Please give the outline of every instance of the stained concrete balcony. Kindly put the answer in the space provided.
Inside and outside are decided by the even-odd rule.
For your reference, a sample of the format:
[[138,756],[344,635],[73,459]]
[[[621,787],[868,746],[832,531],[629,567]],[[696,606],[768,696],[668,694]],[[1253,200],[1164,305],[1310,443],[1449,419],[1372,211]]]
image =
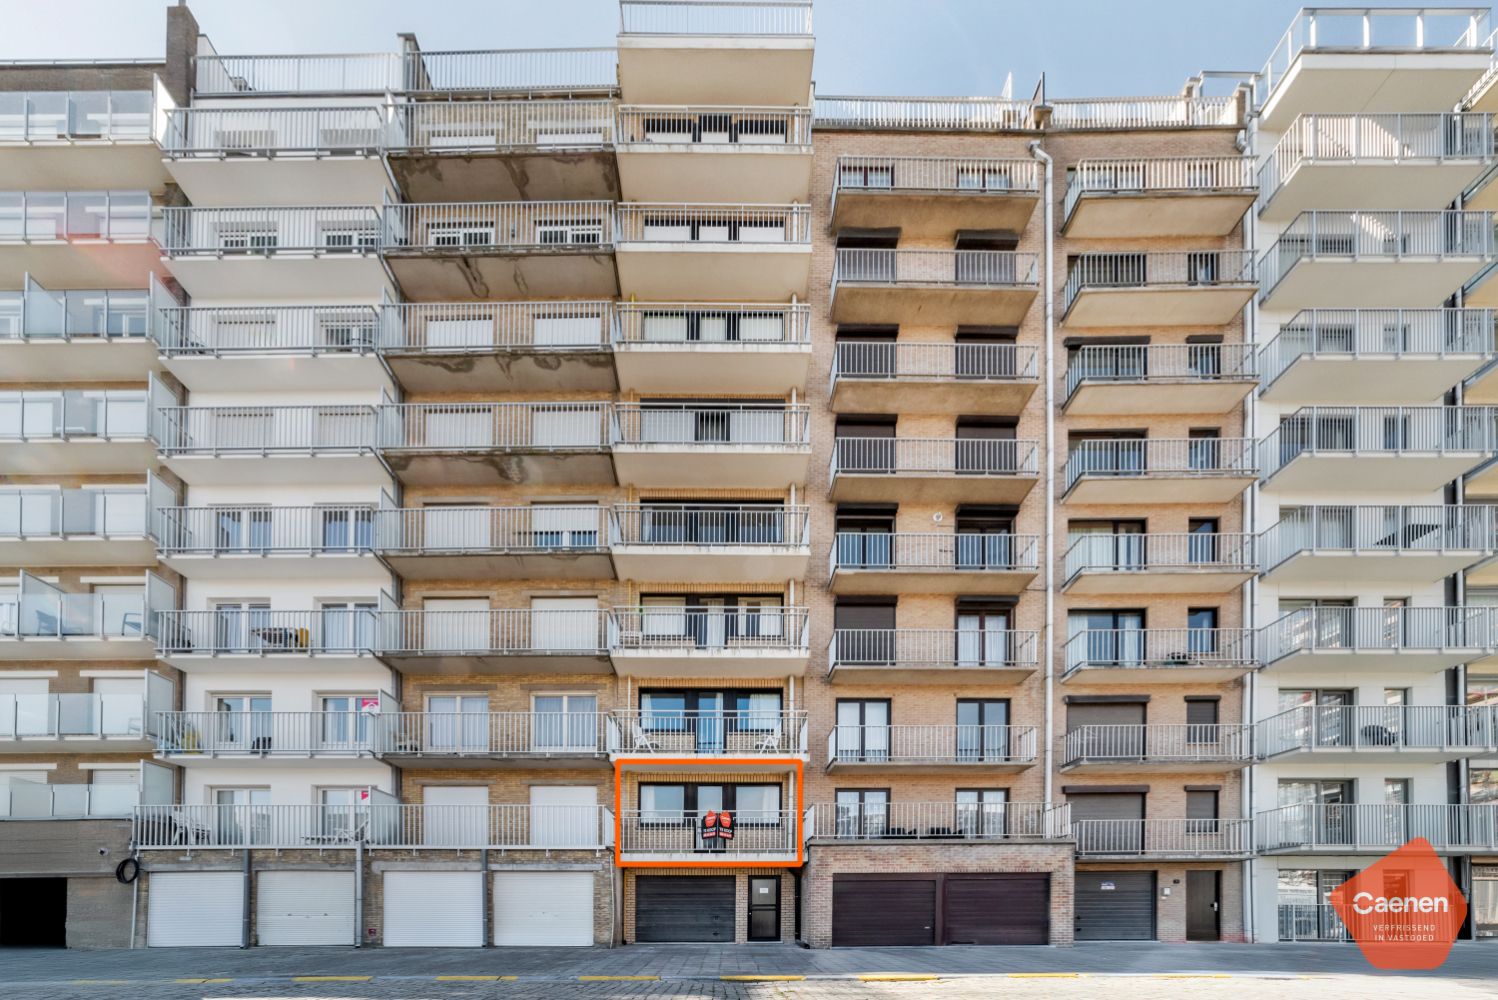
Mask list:
[[161,364],[189,390],[240,391],[250,388],[302,390],[387,389],[391,381],[376,351],[380,329],[380,313],[373,306],[267,306],[173,307],[158,310]]
[[520,608],[477,610],[414,610],[384,611],[379,614],[379,641],[385,661],[396,671],[409,674],[468,675],[547,674],[612,674],[609,653],[611,617],[606,609],[559,610]]
[[609,549],[610,509],[592,504],[535,504],[507,507],[441,505],[413,508],[383,508],[373,513],[372,549],[403,580],[589,579],[614,578],[615,572]]
[[950,773],[954,772],[1011,773],[1021,771],[1036,764],[1037,733],[1034,726],[973,725],[834,725],[828,734],[826,767],[828,772],[865,773]]
[[726,401],[721,405],[656,403],[616,405],[613,462],[619,484],[648,487],[757,488],[776,489],[806,481],[810,461],[809,408],[805,404],[771,403],[737,403]]
[[67,488],[51,486],[0,487],[0,566],[30,567],[91,566],[151,566],[157,560],[153,503],[170,497],[170,491],[153,477],[152,487],[120,485]]
[[651,201],[678,199],[693,202],[807,203],[810,193],[812,167],[811,110],[806,107],[651,105],[630,104],[619,108],[617,160],[620,185],[632,200]]
[[1360,671],[1366,674],[1436,674],[1454,665],[1471,662],[1491,653],[1498,644],[1498,630],[1490,607],[1360,607],[1326,606],[1296,610],[1260,630],[1260,642],[1265,665],[1283,679],[1299,673],[1315,673]]
[[1205,249],[1197,251],[1084,252],[1073,258],[1062,295],[1062,324],[1069,328],[1223,326],[1235,321],[1258,288],[1252,256],[1242,250]]
[[1498,804],[1304,803],[1259,812],[1255,819],[1258,852],[1275,855],[1308,855],[1387,854],[1417,838],[1424,838],[1440,854],[1489,854],[1498,849]]
[[630,302],[616,305],[614,363],[620,388],[626,392],[676,394],[700,393],[747,394],[780,394],[805,388],[811,363],[810,308],[807,304],[748,303]]
[[47,288],[145,287],[151,275],[160,271],[159,227],[153,220],[153,196],[146,190],[26,191],[0,191],[0,285],[9,288],[23,287],[28,278]]
[[153,466],[156,452],[149,421],[150,397],[147,391],[107,389],[69,389],[61,390],[0,391],[0,466],[13,476],[78,476],[139,473]]
[[444,713],[437,712],[405,711],[383,713],[375,720],[371,736],[376,756],[405,770],[502,768],[508,769],[602,768],[607,766],[606,728],[610,717],[602,712],[546,712],[528,711]]
[[1251,819],[1215,818],[1205,819],[1160,818],[1140,819],[1093,819],[1072,821],[1071,831],[1076,841],[1076,853],[1079,860],[1096,861],[1183,861],[1234,860],[1251,858],[1255,852]]
[[811,266],[810,212],[805,204],[694,204],[629,202],[618,206],[617,283],[622,296],[640,300],[786,301],[808,297]]
[[140,381],[158,366],[156,342],[158,308],[170,302],[157,297],[159,287],[153,281],[149,290],[48,290],[27,276],[20,291],[0,291],[0,382],[34,383]]
[[1040,383],[1036,347],[1011,344],[949,342],[940,343],[843,341],[836,343],[831,378],[831,405],[834,412],[865,413],[950,413],[954,414],[1018,416]]
[[343,608],[306,611],[287,611],[235,605],[211,610],[159,611],[158,660],[187,673],[233,673],[274,670],[304,672],[310,676],[320,671],[329,673],[366,672],[381,667],[379,618],[376,610]]
[[1070,638],[1064,647],[1065,670],[1061,679],[1066,684],[1164,684],[1215,683],[1234,680],[1260,667],[1255,630],[1238,628],[1112,629],[1085,628]]
[[161,561],[178,573],[193,580],[278,579],[301,577],[365,580],[385,573],[375,557],[376,512],[372,504],[330,505],[313,506],[221,505],[196,507],[170,506],[156,510],[155,529],[158,535]]
[[1001,504],[1021,502],[1038,482],[1038,446],[1036,441],[978,437],[949,439],[842,437],[835,439],[829,474],[833,500],[862,501]]
[[391,403],[379,408],[381,452],[398,479],[409,485],[424,485],[528,483],[534,485],[613,484],[614,468],[609,454],[610,406],[603,402]]
[[1439,763],[1498,754],[1498,709],[1490,705],[1469,706],[1453,705],[1414,706],[1406,705],[1311,705],[1307,703],[1258,722],[1256,743],[1263,758],[1309,763],[1367,761]]
[[1222,237],[1233,233],[1252,204],[1257,192],[1253,174],[1253,156],[1191,156],[1150,158],[1080,159],[1068,169],[1068,180],[1062,208],[1062,232],[1072,238]]
[[140,187],[158,191],[168,178],[155,140],[153,119],[158,96],[165,96],[157,79],[155,90],[10,91],[0,94],[0,174],[19,188],[103,189],[121,187]]
[[1411,587],[1435,584],[1454,574],[1491,563],[1498,554],[1498,522],[1493,505],[1377,506],[1314,506],[1293,508],[1282,513],[1282,519],[1262,535],[1263,579],[1298,587],[1313,584],[1334,590],[1352,588],[1374,580]]
[[1213,437],[1181,439],[1152,438],[1090,439],[1073,442],[1066,462],[1064,503],[1093,505],[1184,503],[1228,503],[1243,493],[1258,477],[1254,455],[1257,442],[1247,439]]
[[809,508],[803,505],[773,504],[681,504],[653,503],[619,504],[612,507],[611,548],[614,564],[621,580],[700,583],[743,582],[779,583],[805,577],[810,558]]
[[[831,230],[898,228],[903,236],[922,239],[951,239],[964,230],[1023,232],[1040,200],[1039,163],[1031,158],[839,155],[834,167]],[[826,99],[818,98],[818,120],[823,120]]]
[[1187,533],[1142,533],[1138,534],[1082,534],[1075,537],[1065,554],[1062,590],[1067,593],[1119,596],[1137,594],[1228,594],[1257,575],[1256,536],[1249,534]]
[[1020,594],[1038,574],[1037,536],[956,531],[944,532],[838,533],[828,555],[828,588],[835,594],[941,593],[961,595]]
[[951,326],[980,325],[1019,326],[1023,321],[1039,292],[1038,259],[1035,254],[993,250],[899,249],[837,249],[831,287],[831,318],[838,323],[872,323]]
[[166,406],[155,410],[161,462],[187,484],[299,484],[311,481],[387,485],[391,475],[377,453],[378,407],[354,404],[276,406]]
[[828,647],[828,680],[835,683],[870,684],[900,683],[947,686],[967,684],[1014,684],[1032,675],[1039,667],[1039,632],[988,627],[980,629],[927,629],[905,628],[877,629],[835,629]]
[[1083,345],[1067,355],[1065,412],[1069,415],[1219,414],[1233,411],[1258,385],[1255,347],[1251,344],[1191,343],[1175,345]]
[[615,673],[628,677],[664,677],[716,680],[724,678],[767,679],[804,675],[809,655],[808,613],[806,608],[759,605],[708,609],[663,604],[616,608],[613,612],[610,643]]
[[1138,725],[1083,725],[1067,730],[1060,755],[1060,767],[1065,772],[1084,773],[1182,771],[1197,773],[1229,772],[1244,769],[1255,761],[1252,726],[1233,724],[1142,724]]

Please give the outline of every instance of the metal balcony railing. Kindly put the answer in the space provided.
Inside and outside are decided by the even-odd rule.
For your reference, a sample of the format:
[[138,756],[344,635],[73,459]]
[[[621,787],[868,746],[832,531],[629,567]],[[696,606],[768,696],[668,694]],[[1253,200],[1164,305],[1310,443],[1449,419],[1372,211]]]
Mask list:
[[1077,255],[1070,265],[1063,293],[1063,312],[1070,309],[1082,293],[1089,291],[1160,288],[1188,290],[1229,286],[1253,286],[1255,279],[1254,261],[1250,252],[1238,250],[1213,249],[1196,251],[1087,252]]
[[1086,159],[1078,161],[1070,171],[1063,206],[1063,217],[1069,217],[1084,194],[1125,195],[1191,193],[1252,193],[1255,189],[1253,171],[1255,159],[1251,156],[1177,157]]
[[1378,651],[1415,653],[1465,649],[1480,650],[1498,647],[1498,618],[1491,607],[1338,607],[1307,608],[1294,611],[1261,629],[1261,647],[1265,664],[1294,653]]
[[809,448],[809,407],[804,404],[725,404],[711,407],[696,404],[620,404],[614,406],[615,444],[634,446],[664,446],[670,450],[706,450],[727,446],[770,447],[797,450]]
[[161,146],[168,159],[215,158],[239,156],[274,157],[376,156],[390,143],[388,109],[366,105],[277,108],[181,108],[169,110]]
[[512,202],[405,203],[384,205],[380,247],[382,251],[403,253],[546,252],[568,251],[593,253],[610,251],[615,241],[615,203],[608,201],[534,201]]
[[379,308],[378,339],[379,349],[387,355],[428,354],[475,354],[520,351],[584,352],[608,350],[616,334],[616,307],[611,301],[560,301],[453,303],[390,303]]
[[611,538],[615,545],[662,549],[691,548],[705,550],[724,548],[738,550],[768,547],[809,547],[809,506],[781,504],[727,505],[650,504],[619,504],[612,507],[613,523]]
[[149,192],[115,191],[60,192],[0,191],[0,244],[83,242],[148,242],[152,237],[152,201]]
[[395,104],[389,149],[393,152],[447,154],[531,150],[610,150],[615,144],[616,102],[605,100],[469,100],[419,101]]
[[1201,819],[1166,818],[1162,819],[1098,819],[1073,821],[1072,828],[1079,856],[1096,855],[1176,858],[1246,856],[1254,852],[1252,820],[1219,818]]
[[835,440],[830,469],[831,478],[835,480],[838,475],[927,476],[975,476],[1028,477],[1038,475],[1038,445],[1037,441],[978,438],[943,439],[840,437]]
[[306,555],[371,553],[375,547],[375,509],[370,505],[285,506],[252,505],[246,506],[168,507],[157,510],[156,529],[161,553],[169,555]]
[[378,407],[380,448],[392,451],[466,452],[492,450],[545,453],[605,451],[609,446],[611,404],[603,402],[497,402],[388,404]]
[[333,453],[371,453],[376,446],[377,407],[357,404],[326,405],[264,406],[159,407],[156,412],[160,450],[166,455],[183,455]]
[[1302,705],[1261,720],[1257,726],[1257,747],[1264,758],[1290,752],[1346,751],[1396,755],[1402,752],[1428,750],[1447,751],[1498,752],[1498,706],[1322,705]]
[[732,811],[732,838],[704,838],[703,812],[621,809],[618,851],[621,855],[641,857],[654,855],[689,856],[692,861],[729,860],[746,857],[791,860],[798,854],[798,817],[794,810],[754,810],[740,809]]
[[618,108],[618,143],[635,145],[666,144],[699,145],[715,147],[799,146],[809,153],[811,138],[811,109],[801,107],[625,105]]
[[1254,668],[1259,665],[1255,630],[1244,628],[1199,628],[1137,629],[1083,629],[1067,641],[1064,648],[1067,676],[1080,669],[1180,669],[1183,681],[1188,680],[1193,669]]
[[619,710],[609,715],[608,744],[610,752],[619,755],[640,755],[667,758],[705,755],[736,756],[770,756],[803,755],[808,752],[808,716],[805,710],[750,710],[741,711]]
[[[1029,158],[839,155],[834,168],[834,207],[839,193],[860,194],[876,192],[978,196],[1033,195],[1039,192],[1038,162]],[[828,99],[818,98],[819,121],[823,106]],[[854,101],[875,99],[832,99]]]
[[1064,766],[1091,763],[1246,763],[1254,760],[1252,725],[1224,724],[1141,724],[1137,725],[1082,725],[1068,731],[1064,738],[1061,762]]
[[1068,353],[1065,392],[1069,400],[1085,384],[1187,385],[1232,382],[1257,382],[1257,359],[1254,345],[1237,343],[1203,343],[1172,345],[1084,345]]
[[384,712],[375,720],[374,743],[377,754],[445,758],[450,757],[541,758],[563,756],[600,756],[606,751],[605,732],[608,716],[599,712],[546,712],[520,711],[473,713]]
[[85,439],[112,440],[148,437],[147,392],[132,390],[78,390],[56,391],[37,390],[0,392],[0,441],[59,440]]
[[620,0],[621,35],[672,35],[810,36],[812,32],[812,0]]
[[359,712],[214,711],[208,712],[177,711],[159,713],[157,753],[173,757],[268,756],[370,756],[377,748],[377,726],[383,725],[383,717]]
[[1218,478],[1253,477],[1258,471],[1255,461],[1255,450],[1259,443],[1252,439],[1228,438],[1192,438],[1186,439],[1144,438],[1139,439],[1085,440],[1072,442],[1065,469],[1067,490],[1084,477],[1135,478],[1163,477]]
[[136,787],[128,785],[96,785],[76,783],[54,784],[13,779],[7,787],[0,787],[0,820],[30,820],[128,818],[137,807],[141,793]]
[[406,656],[441,655],[602,656],[608,652],[610,616],[607,610],[534,610],[525,608],[460,611],[422,610],[383,611],[380,615],[379,643],[384,653]]
[[647,605],[635,607],[620,607],[613,610],[610,646],[615,649],[666,654],[685,652],[728,657],[741,653],[775,652],[790,656],[806,655],[808,651],[808,612],[806,608],[763,605],[750,605],[709,609]]
[[1038,569],[1038,536],[957,531],[949,532],[838,533],[829,552],[829,575],[839,571],[972,573],[1034,571]]
[[528,94],[616,91],[618,87],[616,47],[556,48],[513,50],[417,51],[406,53],[403,85],[408,92],[461,91],[493,93]]
[[833,297],[840,286],[938,286],[950,288],[993,289],[1038,289],[1038,258],[1034,253],[990,250],[904,249],[861,249],[845,248],[836,250],[832,282]]
[[196,207],[174,207],[162,209],[164,224],[163,251],[170,256],[311,256],[373,254],[381,243],[379,210],[371,206],[309,206],[299,207],[202,208]]
[[0,291],[0,341],[15,340],[31,342],[67,341],[88,339],[143,340],[152,335],[155,324],[151,308],[152,293],[144,290],[51,290],[42,288],[33,282],[26,291]]
[[888,667],[891,671],[929,669],[1008,669],[1034,667],[1038,664],[1039,632],[993,628],[981,629],[895,629],[835,629],[828,647],[829,672],[834,672],[841,667]]
[[1498,406],[1363,406],[1331,407],[1314,406],[1302,408],[1285,417],[1259,445],[1261,474],[1267,479],[1302,455],[1329,455],[1410,456],[1473,453],[1486,456],[1498,452]]
[[1091,99],[1056,98],[1048,100],[1051,110],[1047,128],[1073,130],[1120,130],[1195,127],[1243,127],[1237,100],[1232,96],[1172,95]]
[[1439,358],[1454,354],[1493,355],[1498,349],[1494,310],[1469,308],[1431,309],[1315,309],[1302,311],[1280,328],[1276,336],[1260,352],[1259,363],[1265,388],[1302,357],[1419,359],[1423,357]]
[[966,802],[872,802],[854,803],[821,803],[814,807],[812,838],[842,841],[887,840],[928,840],[939,841],[994,840],[1002,841],[1069,840],[1071,836],[1070,806],[1062,804],[1002,801]]
[[1262,205],[1267,203],[1299,167],[1310,164],[1405,163],[1414,161],[1489,160],[1494,154],[1494,124],[1492,115],[1440,113],[1426,114],[1395,113],[1391,114],[1302,114],[1290,125],[1258,171],[1258,187]]
[[373,548],[385,555],[433,555],[475,553],[548,553],[563,554],[606,551],[610,536],[609,507],[582,505],[548,505],[540,503],[513,507],[462,507],[445,505],[425,508],[385,508],[374,512]]
[[1154,572],[1195,571],[1257,574],[1256,535],[1241,533],[1141,533],[1137,534],[1086,534],[1076,537],[1065,553],[1064,579],[1069,582],[1083,572],[1133,574]]
[[143,684],[141,694],[66,693],[26,694],[0,694],[0,741],[18,741],[88,737],[100,738],[139,739],[157,730],[148,726],[146,701]]
[[169,307],[160,309],[157,337],[165,357],[215,357],[248,354],[346,355],[371,353],[375,350],[381,312],[373,306],[266,306]]
[[1487,553],[1498,551],[1498,525],[1493,505],[1377,506],[1370,505],[1344,506],[1318,505],[1287,510],[1281,520],[1263,533],[1261,551],[1265,573],[1297,554],[1323,552],[1352,553],[1447,553],[1460,550]]
[[1278,940],[1291,942],[1308,941],[1333,941],[1344,942],[1352,940],[1348,930],[1333,906],[1328,903],[1302,902],[1282,902],[1277,903]]
[[1322,259],[1345,262],[1365,260],[1385,261],[1418,258],[1434,259],[1473,258],[1483,261],[1491,260],[1496,250],[1493,212],[1438,210],[1433,211],[1384,211],[1380,212],[1318,211],[1301,212],[1258,260],[1261,302],[1270,296],[1280,281],[1301,261]]
[[[817,94],[813,110],[817,128],[848,128],[890,131],[988,132],[1029,130],[1033,128],[1033,111],[1030,102],[994,97],[894,97],[826,96]],[[1038,190],[1038,185],[1032,183],[1031,190]]]
[[616,305],[616,347],[671,345],[708,349],[736,342],[750,348],[765,346],[808,346],[810,342],[810,305],[803,304],[746,303],[687,303],[621,302]]
[[952,765],[956,766],[1021,765],[1033,763],[1036,758],[1036,728],[1031,726],[975,725],[834,725],[829,732],[827,742],[828,764]]
[[1259,851],[1327,850],[1337,854],[1372,850],[1381,853],[1394,850],[1421,836],[1439,851],[1480,852],[1498,849],[1498,803],[1478,804],[1439,804],[1353,803],[1331,804],[1311,803],[1289,805],[1257,813],[1255,824]]
[[220,96],[249,94],[334,93],[382,93],[402,89],[401,57],[395,53],[291,55],[243,55],[225,56],[200,52],[195,57],[195,96]]
[[971,343],[859,342],[836,342],[830,381],[834,388],[840,380],[885,380],[899,382],[995,382],[1038,381],[1037,349],[1029,345]]
[[13,595],[0,599],[0,641],[11,639],[52,639],[75,638],[113,639],[140,639],[150,634],[151,623],[144,595],[89,593],[23,593],[17,598]]
[[98,91],[20,91],[0,94],[0,144],[72,142],[150,142],[152,137],[151,124],[154,97],[150,91],[102,90]]
[[145,488],[127,488],[64,489],[43,487],[0,488],[0,538],[29,539],[79,538],[96,539],[148,537],[153,531],[148,523],[149,495]]
[[662,242],[714,246],[754,244],[810,246],[810,212],[806,205],[738,205],[629,202],[618,204],[619,243]]
[[160,633],[159,653],[208,656],[224,655],[366,655],[380,650],[379,618],[373,608],[331,608],[314,611],[280,611],[263,608],[236,606],[203,611],[166,610],[158,612]]

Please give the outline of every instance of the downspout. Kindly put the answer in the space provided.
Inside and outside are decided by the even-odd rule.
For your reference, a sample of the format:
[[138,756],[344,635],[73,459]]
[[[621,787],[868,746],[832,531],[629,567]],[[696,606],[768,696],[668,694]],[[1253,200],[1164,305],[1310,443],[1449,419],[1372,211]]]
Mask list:
[[[1254,850],[1257,844],[1254,826],[1255,786],[1258,779],[1257,764],[1253,762],[1245,769],[1240,788],[1240,814],[1247,822],[1248,856],[1241,864],[1242,896],[1240,919],[1245,943],[1256,943],[1258,939],[1256,911]],[[1258,576],[1253,576],[1244,589],[1240,612],[1242,625],[1249,629],[1250,655],[1256,658],[1260,653],[1257,605],[1259,599]],[[1258,722],[1257,707],[1257,670],[1249,670],[1240,695],[1240,717],[1250,728],[1250,747],[1257,751]],[[1257,288],[1245,313],[1244,341],[1252,346],[1256,363],[1259,345],[1258,295]],[[1259,487],[1256,481],[1247,492],[1242,527],[1258,541]],[[1258,162],[1257,119],[1248,113],[1252,98],[1239,87],[1245,113],[1244,145],[1247,152]],[[1257,261],[1257,204],[1250,207],[1242,227],[1244,248],[1252,261]],[[1243,434],[1257,443],[1259,432],[1258,388],[1246,398]]]
[[1044,485],[1045,525],[1042,553],[1044,566],[1045,624],[1043,632],[1044,702],[1044,801],[1048,807],[1053,802],[1054,730],[1055,571],[1054,560],[1055,518],[1055,461],[1054,289],[1053,284],[1054,234],[1053,159],[1042,149],[1040,140],[1032,140],[1028,147],[1031,155],[1043,165],[1044,247],[1044,281],[1045,341],[1044,345],[1045,465]]
[[362,948],[364,920],[364,841],[361,837],[355,840],[354,873],[354,903],[355,921],[353,947]]

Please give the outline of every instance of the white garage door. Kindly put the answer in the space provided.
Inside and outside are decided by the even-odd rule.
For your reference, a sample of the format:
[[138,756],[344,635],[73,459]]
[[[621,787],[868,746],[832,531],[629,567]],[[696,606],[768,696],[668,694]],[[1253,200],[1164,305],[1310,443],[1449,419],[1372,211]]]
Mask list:
[[442,947],[477,947],[483,945],[483,927],[484,885],[482,872],[424,871],[384,873],[384,942],[385,946]]
[[504,946],[588,946],[593,944],[593,902],[594,876],[590,871],[573,872],[502,872],[494,874],[494,944]]
[[350,871],[278,871],[258,873],[256,890],[256,923],[258,944],[266,946],[288,945],[349,945],[355,941],[354,874]]
[[243,874],[239,872],[163,872],[148,874],[148,944],[153,947],[239,947],[242,943],[244,888]]

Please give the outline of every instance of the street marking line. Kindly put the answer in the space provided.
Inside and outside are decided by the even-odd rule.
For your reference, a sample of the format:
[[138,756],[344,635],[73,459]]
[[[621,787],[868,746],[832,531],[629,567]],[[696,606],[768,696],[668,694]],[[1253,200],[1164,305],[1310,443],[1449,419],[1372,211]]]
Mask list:
[[805,981],[807,977],[803,975],[748,974],[740,975],[722,975],[718,977],[721,981],[744,982],[796,982]]
[[855,977],[864,982],[904,982],[935,981],[941,978],[935,974],[877,973],[873,974],[861,974]]
[[613,981],[659,981],[660,977],[656,975],[581,975],[576,977],[577,981],[586,982]]
[[221,984],[234,982],[232,978],[180,978],[172,981],[178,984]]
[[1081,978],[1082,974],[1074,972],[1038,972],[1022,973],[1012,972],[1006,974],[1008,978]]
[[443,982],[466,982],[489,981],[516,981],[518,977],[514,976],[484,975],[439,975],[434,977],[434,981]]
[[290,978],[293,983],[339,982],[369,982],[374,978],[369,975],[327,975],[325,976],[297,976]]
[[1163,979],[1178,979],[1182,980],[1197,979],[1226,979],[1233,978],[1231,974],[1217,974],[1199,973],[1173,974],[1163,973],[1161,974],[1154,974],[1152,978]]

